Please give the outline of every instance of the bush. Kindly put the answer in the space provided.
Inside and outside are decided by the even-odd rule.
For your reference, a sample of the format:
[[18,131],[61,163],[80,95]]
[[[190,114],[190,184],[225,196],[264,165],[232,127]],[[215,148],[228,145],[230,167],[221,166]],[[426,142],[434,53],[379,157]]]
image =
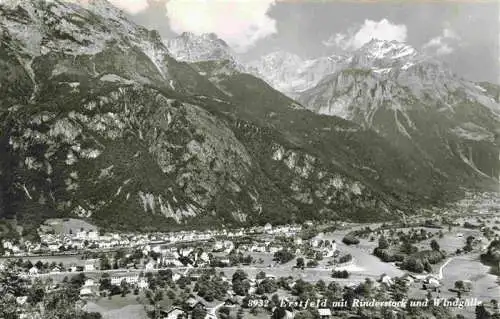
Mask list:
[[434,251],[439,251],[440,249],[440,247],[436,240],[433,239],[430,244],[431,249]]
[[443,260],[445,256],[442,252],[430,250],[425,250],[414,254],[407,259],[401,266],[402,268],[413,272],[420,273],[424,271],[424,270],[428,271],[432,270],[431,264],[435,264]]
[[384,236],[381,236],[379,239],[378,244],[378,248],[382,249],[386,249],[389,248],[389,244],[387,240]]
[[332,277],[335,278],[348,278],[349,276],[349,275],[348,271],[344,270],[342,271],[333,271],[332,273]]
[[385,262],[400,262],[404,261],[405,256],[402,254],[393,254],[388,251],[390,250],[385,249],[375,248],[373,254],[380,259]]
[[417,273],[422,273],[424,270],[424,265],[421,260],[413,257],[408,258],[403,264],[403,268],[410,271]]
[[351,254],[347,254],[345,255],[340,257],[338,261],[338,262],[342,264],[343,263],[345,263],[351,261],[353,258]]
[[463,225],[464,228],[471,229],[476,229],[480,227],[477,225],[475,225],[469,222],[465,222]]
[[279,262],[282,264],[286,263],[294,259],[295,257],[295,256],[290,250],[284,249],[279,251],[274,254],[274,260]]
[[347,234],[342,240],[343,243],[347,245],[355,245],[359,244],[360,241],[357,238],[350,234]]

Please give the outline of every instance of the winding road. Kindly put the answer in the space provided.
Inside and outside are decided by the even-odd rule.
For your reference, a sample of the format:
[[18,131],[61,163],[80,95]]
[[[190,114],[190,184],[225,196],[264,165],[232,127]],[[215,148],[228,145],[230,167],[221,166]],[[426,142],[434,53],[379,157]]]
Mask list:
[[446,266],[455,258],[453,257],[451,258],[449,258],[440,268],[438,274],[438,279],[441,280],[443,279],[443,271]]

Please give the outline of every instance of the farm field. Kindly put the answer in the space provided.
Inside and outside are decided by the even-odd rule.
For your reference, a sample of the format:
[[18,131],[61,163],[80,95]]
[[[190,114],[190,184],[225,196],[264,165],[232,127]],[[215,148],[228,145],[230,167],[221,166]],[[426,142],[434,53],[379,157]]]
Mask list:
[[137,296],[129,295],[125,297],[117,296],[113,296],[111,300],[107,298],[101,298],[97,301],[93,302],[88,302],[86,306],[86,310],[90,312],[97,312],[101,313],[104,319],[146,319],[147,315],[143,305],[138,303],[136,300]]

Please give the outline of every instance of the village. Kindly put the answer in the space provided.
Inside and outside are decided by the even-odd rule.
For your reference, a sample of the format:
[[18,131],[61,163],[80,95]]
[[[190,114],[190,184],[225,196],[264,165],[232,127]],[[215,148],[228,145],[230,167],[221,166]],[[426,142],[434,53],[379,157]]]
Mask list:
[[[485,305],[500,295],[498,278],[499,262],[484,264],[477,257],[496,256],[499,246],[500,222],[495,202],[490,208],[460,209],[462,202],[453,210],[438,215],[431,211],[421,216],[387,223],[358,224],[345,222],[320,223],[311,221],[301,225],[266,225],[247,228],[143,234],[121,233],[105,233],[85,221],[76,219],[48,219],[38,230],[39,242],[32,242],[11,234],[1,238],[0,272],[19,277],[26,287],[26,295],[16,296],[17,311],[29,311],[25,304],[34,298],[29,291],[43,291],[44,296],[67,288],[90,311],[108,318],[117,313],[124,318],[208,318],[233,317],[268,318],[280,305],[322,297],[337,306],[316,309],[323,319],[348,310],[344,305],[349,298],[374,297],[397,301],[441,298],[446,301],[481,296]],[[284,315],[292,316],[307,309],[284,307]],[[477,310],[473,307],[456,309],[459,314],[470,315]],[[487,311],[494,313],[499,310],[493,305]]]

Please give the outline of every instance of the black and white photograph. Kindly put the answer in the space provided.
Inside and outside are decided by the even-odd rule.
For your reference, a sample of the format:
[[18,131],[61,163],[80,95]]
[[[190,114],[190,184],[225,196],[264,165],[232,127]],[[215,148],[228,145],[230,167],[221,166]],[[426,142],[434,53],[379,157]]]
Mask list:
[[500,319],[500,0],[0,0],[0,319]]

